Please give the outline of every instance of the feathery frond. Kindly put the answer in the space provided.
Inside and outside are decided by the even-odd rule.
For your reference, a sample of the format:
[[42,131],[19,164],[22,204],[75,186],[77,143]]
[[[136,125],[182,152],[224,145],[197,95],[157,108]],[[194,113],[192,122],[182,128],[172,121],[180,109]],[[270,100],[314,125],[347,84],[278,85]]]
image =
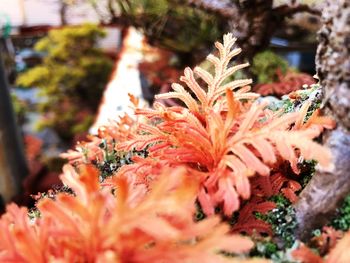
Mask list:
[[[231,34],[224,35],[224,43],[222,44],[218,42],[215,44],[219,52],[219,57],[212,55],[208,55],[207,60],[212,63],[215,69],[215,74],[213,75],[207,71],[199,67],[196,67],[193,72],[189,67],[184,70],[184,75],[179,79],[185,83],[194,94],[198,102],[186,91],[182,85],[175,83],[171,86],[175,92],[171,92],[157,95],[156,98],[161,99],[176,98],[182,100],[188,108],[193,114],[204,114],[210,111],[219,97],[226,93],[227,90],[236,91],[252,83],[252,79],[237,80],[225,83],[225,80],[237,71],[250,65],[247,63],[229,67],[229,63],[232,58],[240,53],[241,49],[238,48],[231,50],[236,40]],[[207,84],[207,87],[203,89],[195,78],[195,74]],[[248,96],[257,98],[259,95],[252,93],[248,93],[249,90],[244,91]]]
[[[294,171],[298,172],[298,160],[301,155],[306,159],[315,159],[323,166],[329,165],[331,158],[330,153],[324,148],[312,141],[325,128],[330,128],[334,125],[328,118],[320,117],[315,113],[308,121],[304,122],[309,105],[305,106],[301,111],[284,115],[271,113],[266,107],[266,103],[260,103],[253,100],[259,95],[249,92],[251,80],[235,80],[225,84],[225,79],[238,70],[247,66],[247,64],[233,66],[229,66],[230,60],[242,50],[232,48],[236,40],[228,33],[224,38],[224,42],[215,44],[219,52],[219,56],[209,55],[207,59],[212,63],[215,69],[214,75],[198,67],[193,71],[189,68],[185,68],[184,75],[181,79],[195,96],[194,98],[181,84],[173,84],[173,92],[158,95],[157,98],[176,98],[182,100],[187,107],[167,107],[157,102],[153,110],[136,110],[137,114],[148,118],[149,125],[139,125],[139,134],[133,139],[125,141],[116,146],[118,150],[142,149],[149,145],[149,159],[157,162],[161,160],[172,166],[185,165],[194,171],[193,175],[199,177],[202,182],[202,188],[198,194],[198,199],[206,214],[214,214],[214,207],[222,204],[224,213],[229,216],[239,208],[241,198],[246,199],[250,197],[249,177],[256,174],[268,176],[273,165],[280,158],[289,161]],[[206,87],[202,88],[196,79],[195,74],[206,83]],[[286,189],[285,194],[292,198],[293,194]],[[137,168],[137,162],[133,167]]]

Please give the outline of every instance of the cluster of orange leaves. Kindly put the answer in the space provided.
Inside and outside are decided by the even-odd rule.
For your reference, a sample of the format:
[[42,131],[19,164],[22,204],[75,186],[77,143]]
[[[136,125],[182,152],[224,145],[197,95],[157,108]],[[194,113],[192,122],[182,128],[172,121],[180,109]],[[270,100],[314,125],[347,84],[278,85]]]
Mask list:
[[[224,37],[223,44],[217,42],[216,46],[219,52],[219,56],[209,55],[207,59],[216,67],[214,75],[198,67],[193,70],[186,68],[180,80],[185,83],[196,98],[195,98],[181,85],[177,83],[172,84],[173,92],[157,95],[158,99],[176,98],[182,101],[187,107],[176,106],[168,107],[156,102],[153,109],[136,109],[136,114],[147,118],[148,122],[138,124],[138,133],[134,139],[124,141],[117,144],[117,149],[127,151],[134,149],[141,150],[148,146],[149,155],[146,159],[136,158],[134,164],[122,167],[116,176],[137,176],[138,182],[146,184],[158,175],[157,168],[185,166],[195,178],[200,179],[201,187],[198,193],[198,199],[204,212],[208,215],[213,214],[215,207],[222,206],[225,214],[229,216],[239,209],[240,198],[249,199],[251,195],[249,177],[257,174],[268,177],[273,166],[280,159],[288,160],[297,174],[298,157],[302,156],[306,159],[316,159],[322,167],[329,165],[331,157],[327,149],[312,141],[316,137],[321,133],[324,127],[329,128],[333,127],[333,121],[325,117],[321,117],[317,110],[305,123],[305,118],[310,104],[306,102],[300,112],[284,114],[280,112],[273,112],[266,108],[266,103],[260,103],[255,100],[259,95],[250,92],[250,79],[237,80],[225,83],[226,78],[248,64],[229,66],[230,60],[242,50],[232,48],[236,40],[229,34]],[[207,85],[202,89],[198,78]]]
[[256,218],[256,212],[265,214],[277,207],[275,202],[268,201],[268,198],[282,193],[291,203],[297,202],[297,196],[295,192],[299,191],[301,189],[301,185],[296,181],[289,178],[280,172],[277,172],[268,177],[256,176],[250,180],[252,189],[252,198],[245,203],[239,211],[239,215],[237,221],[233,226],[232,231],[247,234],[250,236],[264,234],[268,234],[269,236],[273,236],[271,225],[263,220]]
[[[156,102],[153,109],[135,109],[136,119],[126,116],[100,129],[98,136],[91,136],[90,141],[77,146],[77,151],[70,151],[63,155],[79,168],[79,173],[71,166],[65,166],[62,182],[74,190],[75,196],[62,193],[58,194],[56,200],[44,199],[37,204],[41,217],[31,221],[27,218],[27,209],[10,205],[0,221],[0,261],[5,262],[197,262],[219,262],[227,260],[218,252],[223,250],[237,253],[249,250],[253,246],[252,242],[242,237],[228,234],[228,226],[220,223],[219,219],[213,215],[216,207],[221,206],[225,215],[230,216],[239,209],[241,200],[250,198],[252,190],[250,180],[254,176],[269,176],[272,169],[280,160],[288,160],[294,172],[298,174],[298,161],[300,157],[317,160],[321,166],[329,167],[331,159],[329,151],[312,140],[325,128],[333,128],[333,121],[320,115],[316,110],[306,122],[305,118],[310,105],[306,102],[299,112],[285,114],[269,110],[266,103],[255,101],[259,95],[250,91],[250,79],[226,81],[228,77],[249,64],[230,66],[230,60],[239,53],[241,49],[232,49],[235,41],[231,34],[226,34],[223,43],[216,42],[219,56],[209,55],[207,59],[216,67],[214,75],[198,67],[194,69],[186,68],[180,80],[186,84],[194,96],[178,83],[172,84],[173,92],[157,95],[158,99],[179,99],[186,107],[178,106],[167,107]],[[98,172],[88,162],[103,160],[103,151],[99,146],[102,140],[109,142],[117,151],[144,150],[147,146],[148,156],[144,158],[135,155],[133,164],[125,165],[101,186],[98,181]],[[198,200],[208,218],[198,223],[193,223],[194,201]],[[131,96],[132,103],[137,106],[137,99]]]
[[[251,195],[249,178],[257,174],[267,176],[280,159],[289,161],[294,172],[298,173],[298,157],[317,160],[322,167],[329,166],[331,159],[329,151],[312,140],[326,128],[332,128],[334,124],[333,120],[319,115],[319,111],[315,111],[309,119],[305,121],[310,103],[305,103],[300,111],[286,114],[280,111],[274,112],[267,108],[267,103],[256,101],[259,95],[250,91],[251,79],[228,81],[226,79],[238,70],[248,66],[248,64],[230,65],[231,59],[242,51],[238,48],[232,49],[235,41],[231,34],[226,34],[223,43],[217,42],[218,56],[210,55],[206,59],[212,63],[215,69],[214,75],[197,66],[194,70],[186,68],[180,80],[186,84],[191,92],[186,91],[185,87],[177,83],[172,84],[173,91],[157,95],[156,99],[179,99],[185,106],[168,106],[155,102],[153,109],[136,108],[135,113],[138,119],[126,124],[122,121],[102,130],[104,137],[117,141],[116,151],[144,150],[146,146],[149,153],[148,158],[134,157],[133,164],[124,166],[114,175],[118,177],[133,177],[137,183],[147,185],[158,177],[166,167],[185,167],[194,179],[199,180],[201,186],[198,192],[198,200],[205,214],[210,215],[214,214],[215,207],[221,206],[227,217],[240,208],[240,199],[249,199]],[[97,143],[90,142],[85,148],[90,149],[90,156],[98,156],[98,143],[101,139],[101,135],[93,138]],[[81,151],[69,153],[63,156],[75,162],[83,162]],[[119,131],[121,127],[127,136],[122,138]]]
[[238,236],[228,235],[229,227],[220,223],[219,218],[213,217],[198,223],[194,223],[193,218],[194,201],[199,183],[185,175],[185,170],[164,171],[166,175],[152,186],[153,191],[146,194],[145,188],[140,185],[135,185],[126,178],[114,178],[115,193],[109,187],[102,188],[98,180],[98,171],[91,165],[81,165],[78,174],[72,166],[66,165],[61,180],[74,191],[75,195],[61,193],[56,196],[56,200],[45,198],[39,201],[37,207],[40,212],[40,217],[32,221],[28,217],[26,208],[20,208],[14,204],[7,206],[7,213],[2,216],[0,222],[0,262],[101,262],[225,262],[225,258],[217,252],[222,251],[228,251],[237,253],[249,250],[253,244],[249,239]]
[[280,97],[284,95],[288,94],[299,89],[304,85],[311,85],[316,83],[313,77],[305,73],[301,73],[292,71],[293,70],[288,70],[284,76],[279,69],[275,72],[277,76],[279,81],[271,83],[259,84],[254,87],[254,90],[258,93],[264,96],[270,95],[274,95]]

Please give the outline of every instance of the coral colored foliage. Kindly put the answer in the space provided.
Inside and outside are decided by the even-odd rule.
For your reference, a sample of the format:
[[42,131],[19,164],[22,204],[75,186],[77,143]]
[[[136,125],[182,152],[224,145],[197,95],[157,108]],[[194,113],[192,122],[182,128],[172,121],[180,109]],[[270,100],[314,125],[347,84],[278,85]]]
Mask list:
[[276,207],[275,203],[271,201],[266,201],[271,197],[281,193],[292,203],[297,202],[297,195],[294,193],[302,188],[299,183],[287,177],[280,173],[275,173],[268,177],[257,176],[251,179],[250,181],[252,189],[252,198],[245,203],[239,211],[239,215],[237,221],[232,227],[233,232],[244,233],[251,235],[256,234],[267,234],[272,236],[273,234],[270,224],[256,217],[256,213],[266,214]]
[[271,95],[275,95],[279,97],[290,93],[299,89],[304,85],[308,85],[315,84],[315,80],[308,74],[289,71],[284,76],[279,69],[278,71],[277,69],[276,74],[278,77],[278,81],[273,83],[258,84],[253,88],[256,92],[264,96]]
[[[185,105],[168,107],[158,102],[150,109],[136,108],[136,118],[126,116],[108,126],[100,128],[98,136],[91,136],[89,142],[80,143],[76,150],[63,154],[75,167],[67,165],[61,178],[62,182],[74,191],[74,195],[60,192],[54,199],[44,198],[36,204],[41,217],[30,220],[27,216],[27,209],[10,205],[0,221],[0,262],[177,262],[225,262],[229,260],[222,252],[239,253],[249,251],[254,244],[249,239],[231,233],[228,225],[220,222],[221,218],[213,215],[218,206],[228,218],[241,207],[242,200],[247,205],[242,208],[239,220],[248,222],[253,227],[269,233],[270,229],[260,221],[258,226],[251,216],[253,212],[267,213],[275,205],[265,199],[281,191],[292,203],[297,199],[295,192],[300,189],[300,185],[274,169],[282,162],[288,163],[295,174],[299,173],[299,159],[316,160],[322,167],[331,167],[331,153],[313,140],[326,128],[333,128],[333,120],[320,116],[317,110],[307,119],[307,115],[310,104],[306,103],[299,111],[286,114],[269,110],[266,103],[257,101],[258,94],[250,92],[250,79],[229,81],[228,77],[249,64],[231,65],[230,60],[240,53],[241,49],[232,49],[235,41],[231,34],[226,34],[222,43],[217,42],[218,56],[210,55],[206,58],[215,68],[214,75],[198,67],[193,70],[187,67],[180,79],[188,88],[178,83],[172,85],[173,91],[157,95],[158,99],[178,99]],[[106,152],[116,150],[125,152],[147,150],[147,157],[133,156],[133,164],[124,165],[100,185],[99,181],[100,175],[95,165],[103,160]],[[197,223],[193,220],[196,200],[208,218]],[[135,107],[138,103],[137,99],[131,96],[131,100]],[[347,237],[338,244],[347,244]]]
[[[128,117],[101,129],[98,137],[93,137],[91,142],[79,146],[77,152],[71,151],[61,156],[79,163],[101,158],[102,152],[98,145],[103,140],[116,141],[116,150],[121,151],[142,150],[146,149],[149,153],[147,158],[134,157],[134,164],[123,166],[115,176],[132,176],[136,174],[136,181],[147,186],[149,182],[157,178],[165,167],[176,167],[185,165],[191,172],[193,179],[201,181],[197,197],[205,214],[212,215],[216,206],[221,206],[227,217],[239,209],[241,199],[249,199],[251,195],[249,178],[255,175],[269,176],[271,170],[280,159],[289,161],[294,172],[298,173],[298,161],[301,156],[305,159],[316,159],[320,165],[325,167],[330,165],[331,157],[330,152],[312,140],[320,134],[324,128],[333,128],[334,122],[316,112],[305,122],[307,111],[310,105],[306,103],[300,111],[286,114],[269,111],[265,102],[260,103],[255,100],[259,95],[250,91],[249,85],[252,81],[248,79],[230,81],[226,79],[238,70],[248,66],[248,64],[230,65],[230,60],[241,52],[239,48],[232,49],[235,41],[231,34],[226,34],[223,43],[217,42],[218,56],[210,55],[206,58],[215,68],[214,75],[197,66],[194,70],[186,68],[180,80],[188,86],[189,93],[183,85],[176,83],[172,85],[173,91],[157,95],[158,100],[179,99],[186,107],[178,106],[168,107],[159,102],[155,103],[153,109],[136,108],[137,119],[133,120]],[[286,188],[283,192],[289,199],[296,199],[294,192]]]
[[[172,84],[173,92],[157,95],[158,99],[176,98],[182,101],[187,107],[176,106],[167,107],[158,102],[154,104],[154,109],[136,109],[136,115],[148,118],[148,123],[142,123],[138,125],[138,133],[133,139],[124,141],[116,145],[118,150],[129,151],[133,149],[141,150],[148,146],[149,155],[147,162],[138,159],[129,167],[125,167],[118,172],[119,176],[136,173],[143,177],[144,171],[150,168],[145,163],[154,168],[153,162],[173,167],[185,165],[192,170],[193,177],[197,177],[202,182],[198,194],[198,199],[204,211],[207,215],[213,214],[215,206],[222,206],[225,214],[229,216],[235,211],[239,209],[241,199],[248,199],[251,194],[250,186],[248,178],[256,174],[268,176],[272,167],[279,158],[289,161],[294,171],[298,172],[297,164],[300,155],[307,159],[316,159],[323,166],[329,165],[331,157],[329,151],[311,140],[320,134],[324,127],[331,128],[328,118],[310,118],[306,124],[304,122],[307,110],[283,115],[266,109],[266,104],[256,102],[257,94],[248,91],[251,80],[246,79],[227,82],[225,79],[248,64],[229,66],[230,60],[235,56],[240,53],[240,49],[232,49],[235,39],[228,33],[224,38],[223,44],[219,43],[215,44],[219,52],[219,56],[209,55],[207,59],[212,63],[215,69],[214,75],[198,67],[194,69],[186,68],[180,80],[186,84],[194,96],[187,91],[184,86],[177,83]],[[285,189],[285,195],[290,198],[296,198],[291,191]],[[198,77],[205,85],[202,89]]]
[[64,173],[61,178],[63,182],[74,190],[75,196],[62,193],[57,195],[56,200],[48,199],[41,200],[37,206],[40,211],[41,216],[33,221],[28,220],[26,208],[20,208],[13,204],[7,207],[7,213],[2,216],[0,222],[0,262],[142,262],[224,262],[225,258],[216,252],[223,250],[237,253],[249,250],[253,244],[249,239],[240,236],[228,235],[229,227],[220,223],[218,218],[212,217],[198,223],[193,223],[194,200],[198,183],[190,179],[184,170],[175,170],[164,174],[163,178],[152,186],[153,191],[147,194],[142,186],[135,186],[125,178],[115,178],[115,195],[107,188],[101,189],[98,180],[98,173],[94,167],[82,165],[78,174],[71,166],[64,166]]

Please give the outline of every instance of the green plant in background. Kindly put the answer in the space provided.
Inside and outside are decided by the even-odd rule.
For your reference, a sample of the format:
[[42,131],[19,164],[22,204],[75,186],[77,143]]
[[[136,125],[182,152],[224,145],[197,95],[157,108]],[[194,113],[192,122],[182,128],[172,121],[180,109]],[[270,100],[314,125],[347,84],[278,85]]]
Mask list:
[[264,83],[271,83],[277,81],[278,77],[276,73],[278,69],[284,75],[287,71],[289,66],[287,61],[285,59],[271,51],[267,50],[258,54],[254,57],[251,70],[253,74],[257,76],[257,84]]
[[53,127],[63,139],[70,140],[77,133],[86,131],[93,121],[93,115],[96,111],[104,88],[112,71],[113,63],[97,46],[97,41],[105,36],[105,32],[96,25],[88,24],[77,27],[67,27],[50,31],[48,35],[42,39],[35,45],[35,50],[47,53],[41,65],[35,67],[21,74],[17,80],[17,85],[24,87],[38,87],[40,90],[40,95],[45,98],[38,106],[38,110],[44,114],[44,117],[38,125],[40,127]]
[[[202,60],[207,54],[207,49],[210,43],[218,39],[223,33],[223,22],[214,15],[205,12],[197,8],[184,5],[181,1],[159,0],[158,1],[148,0],[129,1],[127,0],[116,0],[122,16],[133,21],[134,24],[143,29],[146,36],[153,42],[161,46],[177,53],[184,54],[184,59],[197,61],[190,61],[196,63]],[[193,50],[205,50],[203,58],[197,51],[196,57],[192,57]]]

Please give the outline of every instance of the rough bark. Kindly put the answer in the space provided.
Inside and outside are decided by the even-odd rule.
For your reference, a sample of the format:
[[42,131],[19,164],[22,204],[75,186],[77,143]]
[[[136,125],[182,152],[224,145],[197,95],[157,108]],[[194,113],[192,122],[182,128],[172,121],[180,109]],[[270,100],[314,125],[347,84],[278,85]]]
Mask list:
[[326,0],[324,8],[322,18],[323,25],[319,33],[319,44],[316,61],[318,74],[324,95],[323,103],[326,114],[332,116],[337,122],[337,129],[326,133],[324,137],[324,143],[332,152],[334,164],[334,169],[327,171],[318,170],[300,196],[300,200],[295,207],[299,228],[297,232],[298,237],[304,240],[308,238],[312,229],[317,228],[329,222],[334,215],[335,211],[346,195],[350,193],[350,0]]
[[6,202],[10,201],[12,197],[19,193],[20,187],[22,180],[27,174],[27,168],[19,133],[17,129],[8,88],[2,62],[0,55],[0,198]]
[[269,45],[272,35],[276,29],[276,25],[281,23],[283,20],[279,17],[274,15],[273,8],[273,0],[253,0],[239,7],[239,16],[233,17],[229,21],[229,31],[232,32],[237,39],[237,44],[242,48],[245,59],[251,60],[255,54],[264,49]]
[[188,3],[202,9],[215,14],[227,22],[227,31],[232,32],[237,39],[237,44],[241,47],[243,51],[242,53],[245,59],[250,60],[257,53],[267,48],[273,35],[277,29],[283,27],[286,18],[290,17],[297,13],[306,12],[316,15],[320,15],[320,11],[313,9],[308,5],[296,4],[293,0],[290,5],[285,4],[277,7],[273,7],[273,0],[252,0],[230,1],[226,0],[222,1],[196,0],[188,0]]
[[[251,61],[255,54],[267,48],[273,35],[277,29],[283,27],[286,18],[290,17],[297,13],[306,12],[316,15],[320,15],[320,11],[314,9],[307,5],[298,4],[293,0],[288,4],[282,5],[275,8],[273,4],[274,0],[179,0],[176,2],[180,5],[195,7],[200,9],[208,13],[215,14],[223,28],[223,32],[232,32],[237,39],[237,44],[243,49],[241,60]],[[112,19],[110,23],[122,25],[131,25],[140,28],[146,29],[148,38],[155,42],[151,43],[155,45],[160,44],[156,41],[159,37],[159,31],[154,29],[154,21],[151,23],[144,18],[141,14],[130,19],[127,14],[118,16],[110,9]],[[199,62],[197,58],[203,59],[210,50],[209,45],[208,48],[203,48],[196,50],[192,50],[191,53],[183,53],[187,58],[186,63],[195,64]],[[167,31],[167,36],[176,35],[180,29],[176,29],[174,26],[161,29]],[[122,6],[121,0],[114,0]],[[127,3],[129,1],[123,0]]]

